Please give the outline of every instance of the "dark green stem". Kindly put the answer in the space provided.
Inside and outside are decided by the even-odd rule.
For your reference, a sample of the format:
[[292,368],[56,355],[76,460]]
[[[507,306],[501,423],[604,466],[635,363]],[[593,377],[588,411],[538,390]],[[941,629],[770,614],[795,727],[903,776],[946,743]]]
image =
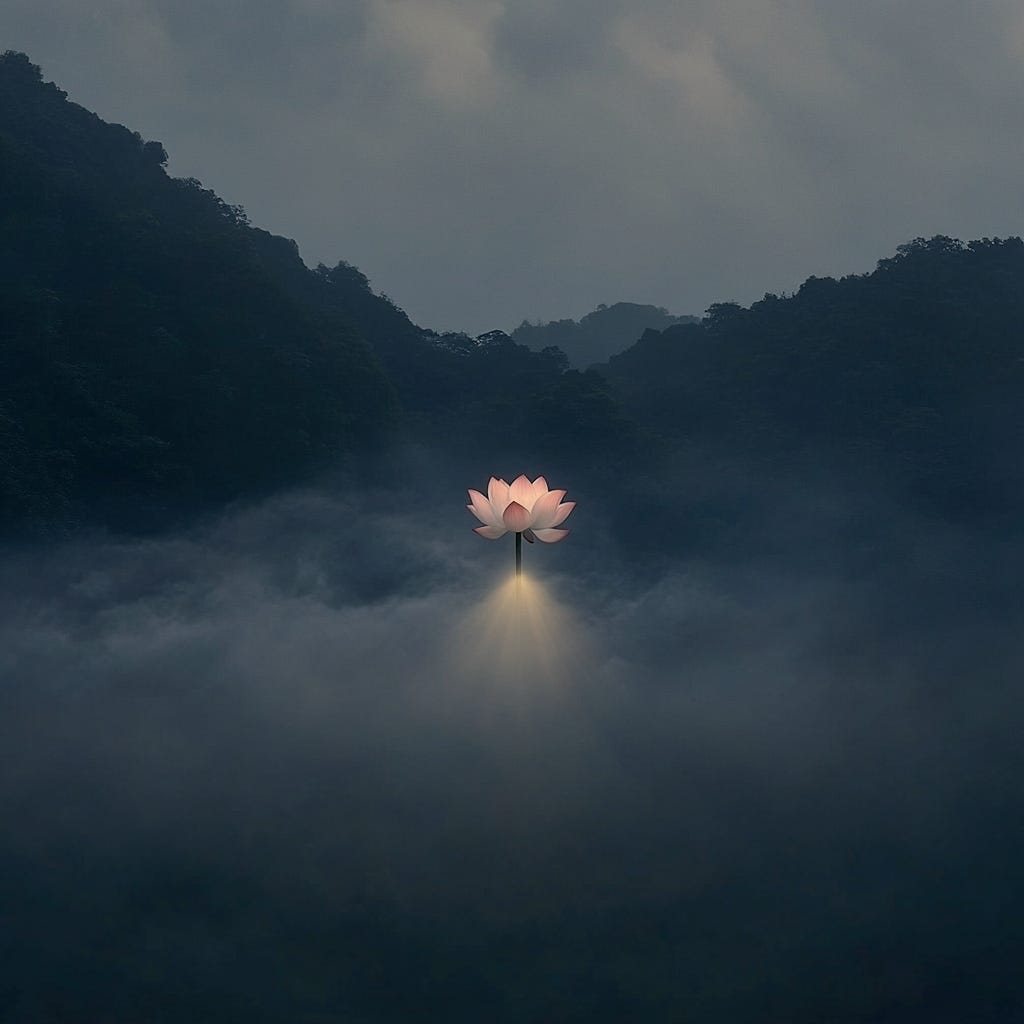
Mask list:
[[515,537],[515,548],[516,574],[517,578],[522,576],[522,532],[516,532]]

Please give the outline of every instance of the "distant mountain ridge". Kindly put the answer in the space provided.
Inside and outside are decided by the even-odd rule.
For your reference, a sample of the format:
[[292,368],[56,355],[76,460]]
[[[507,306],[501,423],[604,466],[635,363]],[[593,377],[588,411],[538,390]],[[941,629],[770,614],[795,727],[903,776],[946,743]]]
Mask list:
[[844,494],[837,507],[854,507],[866,490],[945,519],[1009,529],[1024,521],[1024,347],[1024,241],[1014,238],[962,242],[942,236],[909,242],[867,274],[808,280],[792,297],[767,296],[750,306],[716,303],[702,320],[628,302],[600,308],[580,319],[481,335],[439,334],[416,325],[348,262],[308,269],[293,242],[251,226],[244,214],[193,179],[170,178],[163,146],[72,104],[22,53],[0,55],[0,538],[67,533],[82,525],[134,532],[159,529],[314,478],[323,468],[359,465],[377,473],[394,438],[478,473],[527,470],[573,481],[573,494],[591,492],[633,553],[649,543],[653,558],[702,544],[765,547],[765,487],[801,490],[813,477]]
[[536,351],[552,346],[557,347],[567,356],[570,365],[580,369],[606,361],[611,357],[626,350],[637,341],[646,330],[664,330],[677,324],[696,323],[699,317],[671,314],[663,307],[626,302],[619,302],[609,306],[602,304],[578,321],[567,319],[535,324],[524,320],[510,335],[513,340]]
[[[227,203],[196,180],[169,177],[164,146],[73,104],[22,52],[0,54],[0,535],[47,534],[92,525],[131,530],[158,529],[240,498],[251,498],[310,478],[322,469],[355,460],[372,464],[378,447],[402,428],[419,439],[457,444],[464,451],[492,450],[512,436],[532,452],[570,445],[575,437],[605,437],[603,460],[625,434],[601,380],[565,373],[562,356],[532,352],[501,334],[480,341],[421,329],[348,262],[308,269],[294,242],[251,226],[242,209]],[[510,388],[520,399],[508,405]]]

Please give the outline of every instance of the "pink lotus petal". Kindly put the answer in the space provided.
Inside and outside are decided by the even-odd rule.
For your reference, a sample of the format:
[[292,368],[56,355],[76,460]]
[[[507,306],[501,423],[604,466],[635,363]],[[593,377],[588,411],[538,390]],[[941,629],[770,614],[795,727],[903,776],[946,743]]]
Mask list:
[[562,502],[557,509],[551,526],[558,526],[563,523],[576,506],[576,502]]
[[474,532],[486,539],[495,540],[504,535],[508,532],[504,526],[486,525],[474,528]]
[[495,512],[489,500],[478,491],[471,488],[468,492],[472,504],[467,507],[483,524],[496,526],[501,524],[501,516]]
[[549,489],[545,477],[539,476],[533,483],[533,488],[535,501],[540,499]]
[[533,485],[525,475],[521,475],[511,484],[510,491],[510,497],[512,501],[517,503],[525,509],[531,510],[534,502],[534,494]]
[[568,530],[554,529],[549,528],[545,529],[534,529],[533,532],[536,539],[546,543],[556,543],[564,539],[571,532]]
[[556,513],[560,500],[565,494],[565,490],[556,490],[547,492],[535,501],[532,511],[532,525],[536,528],[548,528],[554,526]]
[[528,529],[523,532],[522,536],[530,543],[534,543],[534,537],[533,533],[531,529]]
[[510,531],[517,532],[522,532],[531,526],[531,515],[528,509],[514,499],[503,512],[503,521],[506,528]]
[[500,517],[510,500],[509,491],[509,484],[502,479],[491,477],[488,486],[488,497],[496,515]]

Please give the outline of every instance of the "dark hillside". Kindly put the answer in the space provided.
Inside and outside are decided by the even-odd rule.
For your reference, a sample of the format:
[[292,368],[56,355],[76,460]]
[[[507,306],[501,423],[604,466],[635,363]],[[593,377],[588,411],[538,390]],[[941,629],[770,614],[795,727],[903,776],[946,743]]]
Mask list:
[[792,297],[767,296],[747,309],[729,303],[713,306],[703,324],[647,333],[632,349],[610,360],[604,369],[629,411],[669,446],[700,445],[773,471],[868,474],[922,508],[946,516],[973,518],[1014,514],[1024,497],[1024,245],[1019,238],[961,243],[943,236],[902,245],[896,256],[881,261],[873,273],[836,280],[811,278]]
[[[312,477],[320,469],[355,459],[375,466],[381,438],[406,437],[475,474],[508,465],[571,476],[574,488],[595,495],[630,551],[693,551],[724,543],[733,551],[788,543],[767,510],[811,483],[832,489],[846,510],[880,495],[936,517],[975,525],[1013,527],[1024,496],[1024,337],[1024,244],[1017,238],[962,243],[943,237],[911,242],[868,274],[837,280],[810,278],[793,297],[767,296],[747,309],[727,302],[711,307],[705,320],[651,331],[596,371],[574,371],[540,326],[471,337],[421,329],[348,262],[308,269],[293,242],[250,226],[243,213],[194,181],[169,178],[163,147],[74,105],[21,54],[7,53],[0,66],[0,533],[65,531],[81,523],[144,531]],[[625,343],[637,316],[671,318],[663,309],[618,304],[587,316],[571,330]],[[833,537],[842,526],[831,519],[813,524],[820,536]]]
[[20,53],[0,57],[0,435],[0,524],[5,532],[86,521],[133,529],[146,528],[242,495],[258,493],[297,480],[340,455],[365,447],[393,418],[392,390],[363,341],[346,324],[316,316],[291,296],[263,261],[261,239],[241,214],[195,181],[169,178],[162,146],[75,106]]
[[0,62],[0,534],[65,532],[79,524],[145,531],[301,480],[352,455],[372,463],[378,440],[400,424],[414,440],[444,447],[469,462],[504,452],[516,460],[530,453],[600,476],[636,453],[633,435],[599,376],[567,372],[559,352],[533,352],[497,331],[477,339],[422,330],[348,262],[308,269],[291,241],[250,226],[243,212],[194,181],[169,178],[163,146],[72,104],[23,54],[6,53]]
[[389,298],[374,293],[365,275],[346,261],[308,271],[287,241],[264,232],[251,231],[261,259],[274,278],[310,315],[325,323],[353,324],[370,343],[398,395],[406,436],[444,449],[455,462],[470,465],[498,460],[540,460],[573,470],[576,478],[604,482],[628,462],[636,465],[640,455],[636,433],[598,373],[568,370],[565,356],[552,346],[536,352],[499,330],[474,338],[460,332],[443,335],[416,325]]

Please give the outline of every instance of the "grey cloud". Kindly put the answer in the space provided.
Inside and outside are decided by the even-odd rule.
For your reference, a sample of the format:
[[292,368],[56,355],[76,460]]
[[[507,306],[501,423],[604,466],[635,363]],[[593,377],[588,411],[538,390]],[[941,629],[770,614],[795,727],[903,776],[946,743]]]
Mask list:
[[969,10],[953,4],[870,5],[851,10],[824,3],[618,4],[357,3],[175,4],[128,2],[85,6],[54,2],[6,4],[0,23],[6,45],[21,46],[80,101],[167,143],[176,173],[193,174],[248,210],[257,223],[297,239],[308,261],[349,259],[428,327],[481,330],[534,318],[581,314],[601,301],[631,299],[697,313],[711,302],[792,290],[808,275],[862,271],[912,236],[942,232],[969,237],[1013,233],[1021,139],[1021,19],[1009,2]]
[[608,0],[598,3],[565,3],[554,5],[538,2],[506,3],[494,25],[493,42],[496,58],[518,74],[536,83],[549,79],[578,79],[589,74],[600,74],[614,58],[614,46],[611,34],[614,17],[624,8],[620,0]]

